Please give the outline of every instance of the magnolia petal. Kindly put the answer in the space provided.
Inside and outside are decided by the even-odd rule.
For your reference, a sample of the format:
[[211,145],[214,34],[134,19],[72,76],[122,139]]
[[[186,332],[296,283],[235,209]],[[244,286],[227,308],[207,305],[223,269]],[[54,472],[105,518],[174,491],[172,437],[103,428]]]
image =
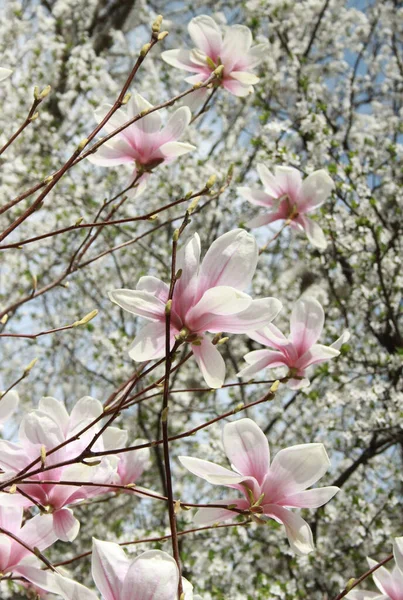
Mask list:
[[[124,466],[123,470],[124,476],[124,484],[135,483],[148,465],[150,458],[150,452],[149,448],[141,448],[141,449],[125,452],[120,454],[120,461],[118,467],[118,471],[120,474],[121,470],[120,466],[122,462]],[[133,446],[141,445],[145,440],[137,439],[133,442]]]
[[158,550],[152,550],[143,553],[134,559],[129,568],[123,586],[122,594],[118,600],[171,600],[176,597],[179,580],[179,573],[177,565],[174,559],[168,553]]
[[311,381],[307,378],[301,378],[303,379],[298,379],[292,378],[288,380],[286,384],[288,388],[294,390],[298,390],[309,386]]
[[203,337],[200,345],[193,345],[192,348],[193,354],[206,383],[211,388],[216,389],[222,387],[225,379],[226,368],[225,367],[225,363],[221,355],[215,346],[207,338]]
[[315,344],[301,356],[295,364],[295,368],[301,369],[305,369],[309,366],[322,363],[330,360],[338,356],[339,356],[340,352],[333,347]]
[[220,29],[214,20],[209,15],[200,15],[200,16],[193,18],[188,25],[189,34],[195,46],[202,51],[214,61],[220,56],[222,41],[222,37]]
[[254,351],[244,356],[244,360],[249,364],[237,373],[237,377],[247,378],[251,378],[259,372],[269,367],[273,368],[282,366],[286,366],[284,356],[280,353],[267,350],[260,350],[258,351]]
[[270,465],[270,454],[268,441],[263,432],[254,421],[248,418],[245,418],[225,425],[223,431],[223,443],[225,451],[233,469],[245,476],[249,476],[253,477],[261,484]]
[[299,355],[300,356],[312,347],[316,342],[320,336],[323,329],[324,321],[324,312],[322,307],[318,301],[311,297],[307,296],[300,299],[295,305],[291,314],[290,327],[291,334],[290,338]]
[[91,163],[100,166],[110,167],[133,162],[135,157],[132,149],[128,142],[123,139],[118,139],[114,138],[113,142],[105,143],[101,146],[98,149],[94,154],[90,154],[87,158]]
[[397,537],[399,538],[395,538],[393,544],[393,548],[394,558],[397,566],[400,570],[403,575],[403,537]]
[[249,229],[258,228],[264,226],[283,218],[279,213],[276,212],[271,214],[264,214],[253,218],[246,223],[246,227],[251,228]]
[[[372,575],[373,580],[380,591],[385,594],[392,599],[395,590],[396,591],[394,578],[393,574],[389,570],[382,566],[375,571]],[[371,569],[377,565],[377,561],[367,557],[368,564]]]
[[267,194],[274,198],[277,198],[282,194],[275,176],[271,172],[263,163],[257,163],[257,170],[261,181]]
[[102,435],[103,449],[108,450],[121,449],[126,445],[128,436],[128,431],[115,427],[111,426],[106,429]]
[[296,202],[300,193],[301,188],[302,184],[302,179],[301,174],[299,170],[292,167],[284,166],[276,166],[275,169],[275,177],[278,188],[282,195],[287,194],[292,202]]
[[52,515],[37,515],[27,521],[21,529],[19,537],[30,547],[37,547],[41,550],[44,550],[54,543],[58,539],[53,528],[53,519]]
[[298,555],[305,555],[313,551],[314,548],[312,532],[308,524],[297,514],[280,506],[268,504],[270,505],[263,505],[264,514],[275,519],[279,522],[284,524],[289,542],[292,550]]
[[274,298],[264,298],[257,300],[253,300],[247,309],[234,315],[222,316],[212,321],[208,327],[208,331],[215,333],[221,331],[232,333],[246,333],[261,328],[270,321],[275,318],[283,306],[280,301]]
[[161,57],[166,63],[174,67],[187,71],[194,72],[197,68],[191,58],[191,52],[187,50],[183,49],[174,49],[162,52]]
[[191,144],[182,142],[170,141],[172,142],[167,142],[161,145],[159,150],[163,154],[166,159],[177,158],[175,157],[181,156],[197,149],[195,146]]
[[55,533],[58,539],[66,542],[70,542],[74,540],[77,536],[80,528],[80,524],[78,520],[74,517],[72,510],[67,508],[63,508],[63,509],[55,511],[53,514],[53,524]]
[[[240,514],[227,508],[211,507],[213,508],[202,508],[198,510],[193,518],[195,525],[200,526],[207,526],[236,518]],[[242,510],[246,510],[248,507],[248,503],[245,499],[235,498],[226,498],[214,502],[215,505],[234,506]]]
[[[234,288],[227,286],[217,286],[206,290],[201,298],[196,305],[191,308],[186,317],[186,321],[189,327],[192,331],[205,331],[209,329],[209,324],[211,321],[220,322],[220,318],[215,317],[220,316],[233,315],[244,312],[252,303],[252,298],[248,295]],[[218,324],[221,331],[228,330]]]
[[5,529],[11,533],[17,534],[20,529],[23,516],[23,510],[22,506],[18,506],[7,502],[3,502],[4,500],[8,500],[7,495],[2,493],[0,496],[0,527]]
[[[161,118],[159,112],[155,111],[140,118],[134,125],[137,130],[146,134],[155,134],[160,130],[161,124]],[[139,94],[134,94],[130,99],[128,103],[128,120],[135,117],[144,111],[148,111],[154,106]]]
[[299,210],[305,212],[317,208],[323,204],[327,199],[335,185],[333,181],[325,170],[321,169],[312,173],[303,181],[301,189],[301,201],[298,205]]
[[246,85],[236,80],[229,77],[224,79],[222,84],[225,89],[234,95],[238,97],[245,97],[253,93],[253,87],[250,85]]
[[199,292],[201,296],[204,291],[210,287],[227,285],[240,290],[247,288],[251,282],[255,271],[258,259],[258,249],[256,241],[253,236],[242,229],[235,229],[221,236],[213,242],[206,254],[201,264],[199,282]]
[[4,471],[8,471],[17,472],[22,470],[29,464],[30,460],[26,453],[21,446],[8,441],[0,440],[0,466]]
[[128,571],[130,565],[130,561],[121,547],[115,543],[103,541],[93,538],[92,563],[92,576],[97,587],[105,600],[122,600],[121,596],[123,588],[123,583]]
[[[192,113],[196,113],[201,107],[207,98],[209,91],[205,88],[200,88],[202,89],[197,89],[186,96],[185,96],[183,100],[183,104],[187,106],[192,112]],[[202,75],[198,77],[202,82],[204,78]]]
[[300,508],[317,508],[324,505],[340,491],[340,488],[333,486],[324,487],[310,490],[301,491],[294,494],[291,494],[281,499],[281,504],[287,507]]
[[214,485],[220,485],[219,478],[224,478],[226,481],[230,478],[235,477],[239,479],[239,475],[226,468],[206,460],[191,457],[179,456],[178,458],[180,462],[185,468],[198,477],[202,478],[211,483],[211,476],[215,476]]
[[244,71],[232,71],[231,73],[231,77],[244,85],[249,85],[247,86],[253,85],[259,82],[259,78],[255,74]]
[[389,596],[381,595],[377,592],[363,591],[357,590],[353,590],[347,594],[346,599],[349,600],[390,600]]
[[11,69],[0,67],[0,81],[2,81],[4,80],[11,75],[13,71]]
[[[114,113],[108,120],[104,126],[105,130],[109,133],[119,128],[127,122],[128,118],[124,110],[118,108]],[[113,107],[111,104],[103,104],[94,111],[94,115],[96,120],[99,125]],[[116,137],[114,141],[117,139]]]
[[269,323],[266,327],[260,330],[252,332],[249,332],[249,337],[254,340],[263,345],[269,346],[277,349],[282,351],[284,347],[289,351],[288,347],[293,345],[288,339],[273,323]]
[[40,411],[35,411],[35,410],[25,415],[21,423],[19,431],[19,436],[21,443],[25,446],[30,447],[34,445],[44,446],[48,449],[54,448],[60,444],[65,440],[65,437],[58,423],[57,423],[50,417]]
[[242,62],[245,68],[252,69],[259,65],[264,59],[268,54],[269,49],[269,45],[265,43],[261,43],[263,44],[258,44],[252,47],[244,58]]
[[149,293],[161,300],[165,304],[168,298],[169,290],[168,285],[159,279],[155,277],[151,276],[142,276],[139,280],[136,286],[136,290],[140,291],[144,291]]
[[[60,594],[60,589],[56,578],[60,576],[48,570],[42,570],[38,567],[27,564],[21,564],[14,568],[12,573],[18,574],[25,578],[25,579],[41,589],[51,593]],[[80,596],[80,600],[98,600],[93,596],[92,598],[83,596]],[[70,596],[67,600],[79,600],[77,596]]]
[[191,119],[191,112],[189,108],[185,106],[179,108],[172,114],[163,130],[162,129],[161,135],[162,139],[165,143],[178,140],[184,132],[186,128],[189,124]]
[[70,417],[65,407],[64,403],[52,397],[42,397],[39,402],[38,409],[53,419],[63,432],[66,433],[68,429]]
[[70,418],[69,433],[71,434],[82,428],[92,421],[95,420],[103,414],[103,406],[99,401],[89,396],[81,397],[74,406],[71,412]]
[[185,307],[192,306],[194,297],[196,293],[197,281],[199,271],[201,247],[199,235],[195,232],[180,249],[177,255],[176,268],[182,270],[181,276],[177,282],[175,287],[174,294],[174,298],[180,298],[181,305]]
[[278,491],[282,490],[284,494],[293,494],[305,490],[318,481],[326,472],[330,466],[330,462],[324,446],[320,443],[312,443],[296,445],[279,451],[274,458],[271,465],[268,478],[272,486],[277,485]]
[[16,410],[18,408],[19,400],[19,396],[17,392],[11,389],[8,393],[2,396],[0,391],[0,424],[2,424],[8,420]]
[[274,199],[264,191],[247,187],[238,187],[237,190],[240,195],[251,203],[251,204],[259,206],[272,207]]
[[[84,586],[66,577],[61,576],[61,575],[57,573],[54,575],[57,586],[56,590],[49,590],[60,595],[61,595],[64,600],[98,600],[98,595]],[[108,598],[105,595],[105,600]]]
[[351,336],[349,331],[345,330],[339,338],[329,346],[339,351],[343,344],[347,343]]
[[328,243],[323,231],[318,224],[307,216],[300,215],[297,220],[299,221],[303,228],[310,243],[316,247],[322,250],[326,248]]
[[158,321],[164,319],[165,311],[165,303],[147,291],[124,289],[117,289],[108,293],[110,300],[125,310],[138,316],[141,316],[153,321]]
[[[165,355],[165,323],[161,321],[162,322],[154,322],[147,325],[138,333],[129,351],[129,357],[136,361],[139,362],[161,358]],[[175,340],[173,336],[174,332],[171,327],[172,340],[171,338],[171,347]]]
[[231,72],[231,77],[233,72],[233,67],[237,71],[242,70],[237,67],[238,63],[242,63],[249,51],[252,43],[252,35],[250,30],[248,27],[241,25],[234,25],[227,28],[226,31],[223,42],[220,57],[224,65],[227,72]]

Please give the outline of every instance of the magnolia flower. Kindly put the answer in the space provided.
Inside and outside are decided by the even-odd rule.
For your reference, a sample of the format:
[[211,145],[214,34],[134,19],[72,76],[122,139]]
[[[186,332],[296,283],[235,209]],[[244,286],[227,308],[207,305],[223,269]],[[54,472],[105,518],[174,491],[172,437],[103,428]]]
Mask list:
[[[78,401],[69,415],[62,403],[53,398],[47,397],[40,400],[38,409],[30,412],[22,419],[19,431],[19,444],[0,440],[0,466],[5,472],[2,476],[2,480],[8,480],[25,468],[36,458],[41,457],[45,451],[45,466],[51,466],[79,456],[92,439],[97,430],[96,426],[90,428],[76,440],[64,446],[52,454],[47,453],[75,435],[103,414],[102,404],[91,397],[84,397]],[[26,495],[12,494],[9,501],[25,507],[38,503],[51,514],[50,520],[53,524],[54,532],[58,539],[71,542],[77,536],[80,525],[68,506],[101,493],[105,493],[105,488],[96,486],[59,485],[58,481],[81,481],[91,483],[111,483],[115,476],[117,459],[113,457],[104,458],[96,465],[74,464],[54,468],[29,477],[32,483],[19,484],[19,489]],[[102,438],[98,444],[97,449],[103,449]],[[57,482],[53,484],[40,483],[47,480]]]
[[0,81],[2,81],[11,75],[12,71],[11,69],[5,68],[0,67]]
[[[116,473],[114,479],[114,483],[122,486],[135,483],[141,476],[144,471],[148,466],[150,461],[150,452],[149,448],[141,448],[137,450],[132,450],[120,452],[118,451],[126,446],[128,435],[127,431],[113,427],[109,427],[102,436],[103,444],[105,450],[116,450],[118,461]],[[135,446],[143,444],[147,440],[137,439],[130,445]]]
[[288,508],[316,508],[326,504],[340,489],[333,486],[306,490],[321,478],[330,466],[330,462],[323,444],[315,443],[298,445],[279,451],[270,465],[270,453],[267,439],[261,429],[250,419],[246,418],[225,425],[223,431],[223,441],[224,449],[232,467],[232,471],[208,461],[190,457],[179,457],[180,463],[192,473],[204,479],[210,483],[235,489],[243,494],[243,498],[236,497],[226,498],[213,504],[223,504],[223,508],[201,508],[196,514],[194,519],[197,526],[209,525],[235,518],[239,514],[226,507],[231,506],[251,513],[256,521],[261,522],[271,518],[285,526],[287,536],[292,549],[296,554],[307,554],[314,549],[311,527],[298,515]]
[[[132,195],[138,195],[144,190],[151,171],[160,164],[169,162],[178,157],[196,149],[193,145],[177,141],[183,134],[191,119],[191,113],[188,107],[181,107],[172,114],[164,128],[161,129],[161,118],[158,110],[145,116],[129,126],[100,147],[95,154],[91,154],[88,158],[92,163],[101,166],[111,167],[116,165],[129,164],[134,167],[131,182],[136,181],[136,186]],[[154,107],[139,94],[134,94],[127,103],[127,111],[119,108],[105,125],[105,129],[109,134],[143,111],[145,111]],[[112,105],[104,105],[95,111],[96,118],[99,124],[110,109]]]
[[223,65],[224,69],[220,84],[228,91],[236,96],[243,97],[253,92],[253,85],[259,81],[258,77],[252,72],[263,59],[267,49],[267,44],[260,44],[252,47],[252,35],[250,29],[242,25],[236,25],[227,27],[223,38],[219,27],[211,17],[206,15],[201,15],[191,20],[188,26],[188,30],[195,47],[192,51],[177,49],[169,50],[162,53],[163,60],[172,66],[196,74],[185,79],[188,83],[195,84],[207,80],[219,65]]
[[325,202],[334,187],[334,183],[325,170],[320,170],[313,172],[303,181],[300,172],[295,168],[283,166],[275,167],[274,176],[262,163],[256,167],[264,187],[264,191],[247,187],[239,187],[238,190],[241,195],[252,204],[266,207],[269,211],[249,221],[246,225],[251,228],[260,227],[279,220],[290,220],[289,225],[297,230],[304,231],[312,244],[317,247],[323,249],[328,245],[322,230],[316,222],[312,220],[306,215],[320,206]]
[[38,515],[22,523],[23,519],[23,508],[18,506],[8,506],[3,504],[6,494],[0,494],[0,525],[1,529],[9,532],[23,542],[20,543],[5,533],[0,533],[0,570],[1,576],[10,575],[22,576],[36,585],[44,589],[48,589],[51,581],[51,571],[41,571],[39,561],[30,549],[37,548],[41,551],[52,545],[57,539],[53,530],[52,519],[50,515],[40,516]]
[[[165,552],[157,550],[147,551],[132,559],[128,558],[121,546],[115,543],[97,540],[93,538],[92,565],[92,576],[103,600],[176,600],[179,580],[179,572],[175,560]],[[63,577],[58,576],[59,592],[65,600],[97,600],[97,595],[83,586]],[[200,597],[193,597],[193,587],[184,579],[183,584],[185,596],[184,600],[201,600]]]
[[[238,377],[251,378],[260,371],[268,367],[273,368],[283,366],[288,367],[291,379],[287,382],[288,388],[295,389],[309,386],[310,382],[305,376],[306,369],[310,366],[328,361],[340,354],[339,350],[343,343],[348,341],[350,334],[346,331],[331,346],[326,346],[316,343],[322,333],[324,322],[324,311],[318,301],[310,297],[303,297],[295,305],[291,314],[290,327],[291,334],[287,339],[277,327],[270,323],[263,330],[247,333],[252,339],[275,350],[261,350],[253,351],[245,355],[244,359],[249,364],[238,373]],[[303,379],[294,379],[298,377]]]
[[[225,378],[225,363],[216,347],[204,334],[221,332],[242,333],[257,329],[276,316],[281,308],[281,304],[275,297],[255,300],[241,291],[249,286],[257,265],[258,251],[255,239],[244,230],[236,229],[221,236],[211,245],[200,265],[200,240],[198,234],[194,234],[177,254],[176,268],[183,272],[175,286],[171,311],[170,346],[174,345],[176,336],[191,344],[194,357],[208,386],[212,388],[221,388]],[[154,277],[146,276],[139,279],[136,290],[118,289],[109,293],[110,299],[124,309],[138,316],[142,316],[151,321],[136,337],[128,355],[135,361],[145,361],[165,356],[166,317],[165,310],[169,290],[168,285]]]
[[18,407],[19,401],[19,397],[17,391],[11,390],[6,394],[2,395],[0,391],[0,429],[6,421],[11,417]]
[[[394,539],[393,546],[393,552],[396,564],[391,572],[384,567],[379,568],[371,575],[380,593],[376,592],[353,590],[345,597],[350,600],[403,600],[403,537],[399,537]],[[371,570],[377,563],[368,557],[368,563]]]

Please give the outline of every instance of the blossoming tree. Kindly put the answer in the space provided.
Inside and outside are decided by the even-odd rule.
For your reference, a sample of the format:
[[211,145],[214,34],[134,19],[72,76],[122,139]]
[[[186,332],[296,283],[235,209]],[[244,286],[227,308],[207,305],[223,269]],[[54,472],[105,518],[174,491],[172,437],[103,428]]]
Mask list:
[[397,0],[250,0],[201,3],[55,0],[5,0],[0,21],[0,354],[0,596],[5,599],[126,600],[300,600],[403,600],[402,503],[402,223],[403,5]]

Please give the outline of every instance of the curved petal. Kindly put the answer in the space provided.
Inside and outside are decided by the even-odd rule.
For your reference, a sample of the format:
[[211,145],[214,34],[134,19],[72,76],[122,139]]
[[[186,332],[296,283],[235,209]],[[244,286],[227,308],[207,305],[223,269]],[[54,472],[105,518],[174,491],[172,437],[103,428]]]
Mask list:
[[199,235],[195,232],[180,249],[177,255],[176,268],[182,270],[182,274],[176,284],[174,292],[175,304],[176,298],[180,298],[180,304],[183,308],[185,312],[192,306],[194,297],[196,292],[200,262],[200,258],[201,248]]
[[283,219],[283,217],[277,212],[273,213],[260,215],[253,218],[246,223],[246,227],[253,229],[254,228],[258,228],[269,224],[278,220]]
[[163,129],[161,133],[161,141],[164,143],[178,140],[182,135],[189,124],[191,119],[191,112],[189,108],[185,106],[182,106],[175,111],[170,117],[166,125]]
[[123,590],[119,600],[171,600],[176,597],[179,580],[179,572],[175,560],[165,552],[158,550],[151,550],[144,553],[134,559],[129,568],[123,586]]
[[343,344],[347,343],[351,336],[349,332],[350,331],[345,330],[339,338],[329,346],[339,351]]
[[40,551],[45,549],[52,545],[57,539],[53,527],[53,520],[52,515],[37,515],[27,521],[20,531],[20,537],[29,547],[38,547]]
[[157,298],[161,300],[165,304],[168,298],[169,288],[167,284],[155,277],[151,276],[142,276],[139,280],[136,286],[136,290],[148,292]]
[[223,443],[225,451],[233,469],[243,475],[254,477],[261,485],[270,465],[270,454],[268,441],[263,432],[253,420],[246,418],[225,425],[223,431]]
[[4,440],[0,440],[0,464],[1,468],[5,471],[17,472],[22,470],[31,462],[30,457],[26,453],[22,447],[16,444]]
[[141,316],[153,321],[158,321],[164,319],[165,311],[165,304],[161,300],[150,293],[145,291],[122,289],[117,289],[108,293],[110,300],[125,310],[137,316]]
[[295,368],[301,369],[305,369],[309,366],[322,363],[330,360],[338,356],[339,356],[340,352],[334,348],[330,346],[326,346],[318,344],[315,344],[301,356],[295,364]]
[[226,370],[224,361],[221,355],[215,346],[207,338],[203,337],[200,345],[192,345],[193,354],[205,381],[208,386],[214,389],[221,388],[224,382]]
[[78,520],[74,517],[72,510],[67,508],[62,509],[58,510],[53,513],[53,525],[55,533],[58,539],[66,542],[70,542],[74,540],[77,536],[80,528],[80,524]]
[[297,351],[299,356],[303,354],[313,346],[320,336],[323,329],[324,321],[324,312],[322,307],[317,300],[311,297],[302,297],[295,305],[291,314],[290,327],[291,334],[290,337],[293,344]]
[[[161,117],[158,111],[152,113],[144,116],[142,118],[135,122],[134,127],[140,132],[147,134],[155,134],[160,130],[161,124]],[[128,103],[128,120],[138,115],[144,111],[153,108],[153,105],[139,94],[134,94],[130,99]]]
[[220,326],[221,316],[242,314],[252,303],[252,298],[248,295],[234,288],[227,286],[216,286],[205,291],[203,295],[196,305],[191,308],[186,317],[186,321],[191,331],[198,332],[203,332],[207,330],[211,321],[215,322],[220,331],[227,330]]
[[232,72],[233,68],[237,70],[236,66],[238,63],[242,64],[242,62],[249,51],[252,43],[252,35],[250,30],[248,27],[241,25],[232,25],[234,26],[227,27],[226,30],[222,46],[220,57],[224,65],[227,72]]
[[105,600],[121,600],[124,580],[129,569],[130,561],[121,547],[115,543],[103,541],[93,538],[92,565],[92,576],[97,587]]
[[225,89],[234,95],[238,97],[245,97],[252,93],[253,93],[253,86],[244,84],[237,80],[230,77],[224,77],[222,84]]
[[198,69],[194,62],[192,61],[191,56],[192,56],[190,51],[183,49],[172,49],[161,53],[161,58],[168,64],[172,66],[186,71],[193,72],[197,71]]
[[246,71],[232,71],[231,74],[231,78],[234,79],[244,85],[248,86],[253,85],[259,82],[259,77],[252,73],[250,73]]
[[126,140],[120,138],[120,139],[115,138],[113,142],[105,143],[97,149],[97,150],[94,154],[90,154],[87,158],[91,163],[100,166],[110,167],[133,162],[136,158],[133,150]]
[[189,34],[196,47],[201,50],[215,62],[221,52],[222,40],[221,32],[215,21],[209,15],[200,15],[200,16],[193,18],[188,25]]
[[191,144],[182,142],[170,141],[172,142],[167,142],[161,145],[159,149],[160,151],[166,159],[177,158],[175,157],[181,156],[194,150],[196,150],[195,146]]
[[400,570],[403,575],[403,537],[397,537],[399,538],[395,538],[393,544],[393,548],[394,558],[397,566]]
[[272,197],[277,199],[282,193],[275,176],[271,172],[263,163],[257,163],[257,169],[260,179],[262,182],[266,193]]
[[[118,466],[118,471],[124,485],[131,483],[135,483],[148,465],[150,458],[150,452],[149,448],[144,448],[121,453],[119,457],[120,459]],[[135,446],[142,444],[145,440],[136,439],[133,444]]]
[[[48,590],[60,595],[61,595],[64,600],[98,600],[98,596],[92,591],[80,584],[66,577],[61,576],[60,574],[56,573],[54,575],[57,586],[56,589]],[[107,600],[106,596],[104,600]]]
[[240,195],[254,205],[268,207],[272,207],[275,201],[273,197],[269,195],[264,191],[247,187],[238,187],[237,190]]
[[[193,474],[211,483],[210,477],[215,476],[214,485],[220,485],[219,478],[221,477],[226,481],[234,476],[239,479],[238,475],[232,471],[226,468],[211,462],[202,459],[191,457],[179,456],[178,458],[181,464],[189,471]],[[227,487],[235,487],[226,483],[225,484]],[[237,485],[236,489],[238,489]]]
[[303,181],[301,189],[301,201],[298,205],[298,207],[301,212],[305,212],[316,208],[323,204],[327,199],[335,185],[333,181],[325,170],[321,169],[312,173]]
[[64,403],[52,397],[42,397],[39,402],[38,409],[54,420],[56,424],[60,427],[61,431],[65,433],[67,432],[69,423],[69,415],[65,407]]
[[275,348],[282,351],[286,347],[288,352],[288,346],[293,345],[289,340],[273,323],[269,323],[266,327],[260,330],[251,332],[249,333],[249,337],[254,340],[263,345]]
[[253,277],[256,267],[258,259],[258,249],[256,241],[253,236],[242,229],[235,229],[221,236],[213,242],[206,254],[201,264],[199,280],[199,297],[201,297],[205,290],[212,287],[222,285],[227,285],[242,290],[249,286]]
[[308,488],[319,480],[326,472],[331,464],[323,444],[319,443],[306,444],[296,445],[279,451],[273,460],[267,477],[264,486],[266,494],[271,497],[273,502],[285,495],[295,494]]
[[244,358],[249,364],[236,374],[238,375],[236,376],[249,379],[253,377],[259,372],[269,367],[273,368],[281,366],[286,366],[283,355],[278,352],[274,352],[267,350],[262,350],[260,351],[254,351],[246,355]]
[[252,69],[259,65],[264,59],[268,54],[269,49],[269,45],[265,43],[261,43],[263,44],[258,44],[252,47],[249,51],[246,56],[241,59],[241,63],[245,68]]
[[13,71],[11,69],[0,67],[0,81],[2,81],[4,80],[11,75]]
[[225,316],[220,316],[219,319],[214,319],[208,326],[208,331],[215,333],[221,331],[232,333],[246,333],[263,327],[270,321],[275,318],[283,306],[280,301],[274,298],[264,298],[257,300],[253,300],[247,309],[237,314]]
[[320,249],[325,249],[327,246],[327,240],[325,236],[323,231],[317,223],[308,217],[301,214],[296,220],[302,225],[307,237],[311,244]]
[[281,194],[287,194],[292,202],[297,204],[302,184],[302,179],[300,171],[292,167],[284,166],[277,166],[275,169],[275,175],[276,183]]
[[69,433],[72,434],[103,414],[103,406],[99,401],[89,396],[84,396],[78,400],[71,411],[69,427]]
[[330,486],[309,490],[301,491],[294,494],[291,494],[284,497],[279,501],[284,507],[303,508],[317,508],[325,504],[337,494],[341,489],[335,486]]
[[[163,321],[150,323],[143,328],[136,337],[129,351],[129,357],[136,361],[139,362],[161,358],[165,355],[165,324]],[[172,335],[171,347],[175,340]],[[174,332],[171,327],[171,334],[174,334]]]
[[[197,511],[193,519],[194,523],[198,526],[207,526],[236,518],[240,514],[227,508],[211,507],[213,508],[202,508]],[[214,502],[215,505],[233,506],[242,510],[247,510],[249,506],[248,500],[237,498],[226,498]]]
[[[23,510],[22,506],[9,505],[8,502],[4,505],[2,502],[6,494],[0,494],[0,526],[10,532],[16,534],[20,530],[23,516]],[[10,498],[5,497],[8,501]]]
[[0,424],[2,424],[8,420],[16,410],[18,408],[19,400],[19,396],[17,392],[11,389],[7,394],[3,395],[0,394]]
[[58,423],[57,423],[51,418],[39,411],[35,410],[25,415],[21,423],[19,431],[19,438],[23,445],[29,447],[32,445],[44,446],[48,449],[54,448],[64,441],[65,437]]
[[[372,575],[373,580],[380,591],[388,596],[388,597],[393,598],[395,590],[397,593],[394,583],[394,578],[392,573],[382,566],[375,571]],[[377,561],[367,557],[368,564],[371,569],[377,565]]]
[[292,550],[299,555],[304,555],[312,552],[314,548],[312,532],[308,524],[298,514],[279,506],[271,504],[267,505],[263,505],[264,514],[275,519],[277,521],[284,524],[289,542]]
[[377,592],[364,591],[358,590],[353,590],[347,594],[346,599],[349,600],[390,600],[389,596],[381,595]]

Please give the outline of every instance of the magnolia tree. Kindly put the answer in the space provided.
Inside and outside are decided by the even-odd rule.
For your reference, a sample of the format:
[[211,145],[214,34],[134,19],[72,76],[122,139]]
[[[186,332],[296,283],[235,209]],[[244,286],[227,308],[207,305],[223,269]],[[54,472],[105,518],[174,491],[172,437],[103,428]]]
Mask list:
[[0,586],[3,599],[130,600],[337,600],[403,600],[402,449],[402,229],[403,3],[398,0],[259,0],[194,3],[154,1],[5,0],[0,21],[0,254],[0,342],[1,346],[0,403]]

